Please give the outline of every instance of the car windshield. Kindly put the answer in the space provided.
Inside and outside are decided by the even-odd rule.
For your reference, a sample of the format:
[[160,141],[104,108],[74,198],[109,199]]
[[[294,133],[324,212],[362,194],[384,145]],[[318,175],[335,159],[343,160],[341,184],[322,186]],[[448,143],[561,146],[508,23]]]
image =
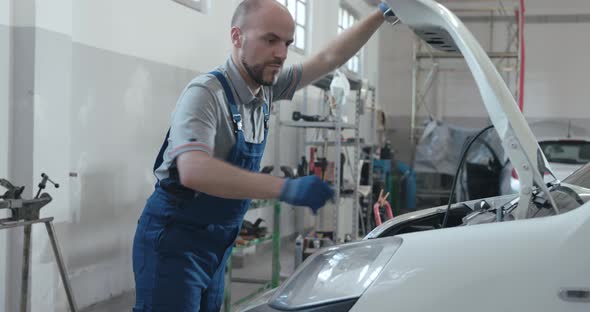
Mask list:
[[[550,191],[561,214],[575,209],[590,201],[590,164],[587,164],[578,170],[561,182],[550,187]],[[531,205],[531,209],[535,211],[533,217],[540,217],[554,215],[554,212],[549,203],[545,201],[544,195],[541,194],[538,198],[532,201]]]
[[590,162],[590,142],[580,141],[559,140],[557,141],[548,141],[540,142],[540,145],[544,154],[549,162],[567,164],[585,164]]

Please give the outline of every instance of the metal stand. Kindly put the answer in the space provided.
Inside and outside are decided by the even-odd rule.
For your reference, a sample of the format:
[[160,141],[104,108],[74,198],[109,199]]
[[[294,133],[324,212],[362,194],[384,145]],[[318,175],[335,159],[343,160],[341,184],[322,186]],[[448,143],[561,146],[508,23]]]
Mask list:
[[5,223],[0,221],[0,230],[23,226],[24,230],[23,257],[23,265],[21,277],[22,281],[21,288],[20,312],[28,312],[28,307],[30,291],[29,282],[31,254],[31,245],[32,241],[31,236],[32,225],[36,223],[44,223],[46,227],[59,270],[62,282],[64,285],[70,309],[73,312],[77,312],[78,310],[69,281],[63,259],[52,222],[55,218],[52,217],[29,221],[21,221],[13,223]]
[[272,265],[271,288],[275,288],[279,286],[280,280],[280,268],[281,270],[280,261],[280,241],[281,237],[280,233],[280,226],[281,218],[280,220],[281,212],[281,205],[279,201],[276,201],[274,206],[273,237],[273,246]]
[[48,175],[42,174],[43,179],[39,186],[39,190],[35,198],[30,200],[21,199],[21,195],[24,191],[24,187],[15,187],[8,181],[4,179],[0,179],[0,185],[7,189],[6,193],[0,197],[0,209],[9,209],[12,217],[0,219],[0,230],[18,227],[24,227],[24,237],[22,258],[21,289],[20,312],[28,312],[29,308],[31,252],[32,239],[31,235],[32,225],[38,223],[44,223],[46,227],[61,277],[66,293],[71,312],[77,312],[78,310],[68,278],[62,255],[60,251],[52,221],[54,217],[44,218],[40,219],[40,209],[51,202],[52,198],[48,193],[40,193],[45,187],[48,181],[54,184],[56,188],[60,186],[49,179]]
[[[333,241],[338,244],[343,241],[346,233],[339,232],[352,231],[351,236],[358,235],[355,224],[358,220],[358,200],[356,196],[358,192],[358,186],[355,187],[353,195],[341,194],[341,188],[340,177],[343,170],[341,163],[341,155],[348,146],[356,148],[353,160],[348,159],[352,164],[351,173],[353,177],[353,183],[357,184],[358,160],[356,156],[360,157],[360,149],[361,145],[359,136],[360,118],[361,92],[364,82],[356,77],[348,77],[351,91],[356,91],[355,110],[355,123],[342,122],[343,108],[338,105],[334,107],[331,117],[323,121],[284,121],[278,120],[278,128],[287,127],[317,130],[316,135],[311,141],[307,140],[306,131],[302,134],[306,138],[305,145],[317,147],[326,158],[329,153],[327,148],[333,148],[333,158],[331,158],[334,163],[333,183],[335,192],[331,217],[322,209],[314,221],[316,230],[322,229],[328,231],[333,231]],[[350,229],[341,230],[345,228],[341,219],[339,208],[343,197],[353,197],[352,213],[351,217],[353,225]],[[327,97],[334,74],[329,74],[311,84],[323,91],[319,106],[324,108],[328,105],[321,105],[327,101]],[[354,131],[355,136],[353,141],[342,141],[342,134],[348,130]],[[275,163],[279,162],[280,152],[280,145],[277,144],[275,150]],[[276,110],[281,110],[279,105]]]
[[22,265],[23,263],[21,278],[21,299],[20,308],[21,312],[28,312],[29,292],[29,277],[30,273],[29,270],[31,259],[31,225],[24,225],[24,231],[23,254],[23,258]]

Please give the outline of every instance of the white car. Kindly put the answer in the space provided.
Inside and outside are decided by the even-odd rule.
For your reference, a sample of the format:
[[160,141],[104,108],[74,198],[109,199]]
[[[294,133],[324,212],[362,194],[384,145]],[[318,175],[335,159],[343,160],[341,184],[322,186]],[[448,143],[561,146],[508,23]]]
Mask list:
[[[420,216],[416,214],[392,219],[373,231],[366,240],[327,248],[309,257],[288,280],[275,290],[269,291],[238,311],[247,312],[295,311],[336,312],[401,311],[406,312],[447,311],[451,312],[496,311],[590,311],[590,250],[587,243],[590,234],[590,164],[563,181],[545,185],[543,174],[552,170],[506,85],[485,52],[459,19],[442,5],[430,0],[386,0],[403,23],[432,45],[446,51],[458,50],[462,53],[474,76],[489,115],[501,139],[503,146],[520,178],[521,187],[518,195],[489,199],[481,204],[465,203],[454,205],[446,229],[438,222],[447,210],[443,208],[433,208]],[[390,231],[396,227],[405,231]]]
[[[545,181],[550,182],[556,179],[561,181],[588,162],[590,162],[590,140],[586,137],[562,137],[552,136],[539,139],[539,144],[553,171],[555,178],[546,173]],[[520,187],[520,183],[516,171],[512,169],[510,180],[510,189],[509,193],[518,193]]]

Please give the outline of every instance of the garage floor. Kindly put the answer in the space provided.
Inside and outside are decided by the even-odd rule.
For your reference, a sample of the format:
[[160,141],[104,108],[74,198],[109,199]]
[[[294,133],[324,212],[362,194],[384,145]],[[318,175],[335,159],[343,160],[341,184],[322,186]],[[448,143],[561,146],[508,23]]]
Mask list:
[[[234,277],[258,279],[270,279],[271,271],[271,250],[266,250],[248,258],[247,259],[243,268],[238,269],[234,269],[233,273]],[[80,312],[127,312],[131,311],[134,301],[134,291],[111,299],[102,303],[84,309]],[[294,243],[290,242],[283,245],[281,252],[281,276],[287,277],[293,272],[294,252]],[[257,289],[260,285],[234,283],[231,290],[232,294],[232,302],[249,294]]]

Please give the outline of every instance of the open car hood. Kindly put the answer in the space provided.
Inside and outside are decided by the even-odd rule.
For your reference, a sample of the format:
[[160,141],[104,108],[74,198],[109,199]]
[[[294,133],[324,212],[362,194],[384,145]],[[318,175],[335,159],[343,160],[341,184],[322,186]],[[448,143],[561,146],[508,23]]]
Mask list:
[[[492,62],[484,50],[472,34],[455,14],[442,5],[432,0],[385,0],[401,21],[408,26],[421,38],[434,48],[446,52],[458,52],[462,54],[475,80],[490,118],[501,140],[506,153],[518,174],[521,183],[519,204],[514,216],[518,219],[528,218],[528,209],[532,194],[534,185],[540,188],[545,194],[549,194],[543,178],[545,172],[553,174],[545,157],[509,89]],[[554,199],[548,198],[556,210]]]

